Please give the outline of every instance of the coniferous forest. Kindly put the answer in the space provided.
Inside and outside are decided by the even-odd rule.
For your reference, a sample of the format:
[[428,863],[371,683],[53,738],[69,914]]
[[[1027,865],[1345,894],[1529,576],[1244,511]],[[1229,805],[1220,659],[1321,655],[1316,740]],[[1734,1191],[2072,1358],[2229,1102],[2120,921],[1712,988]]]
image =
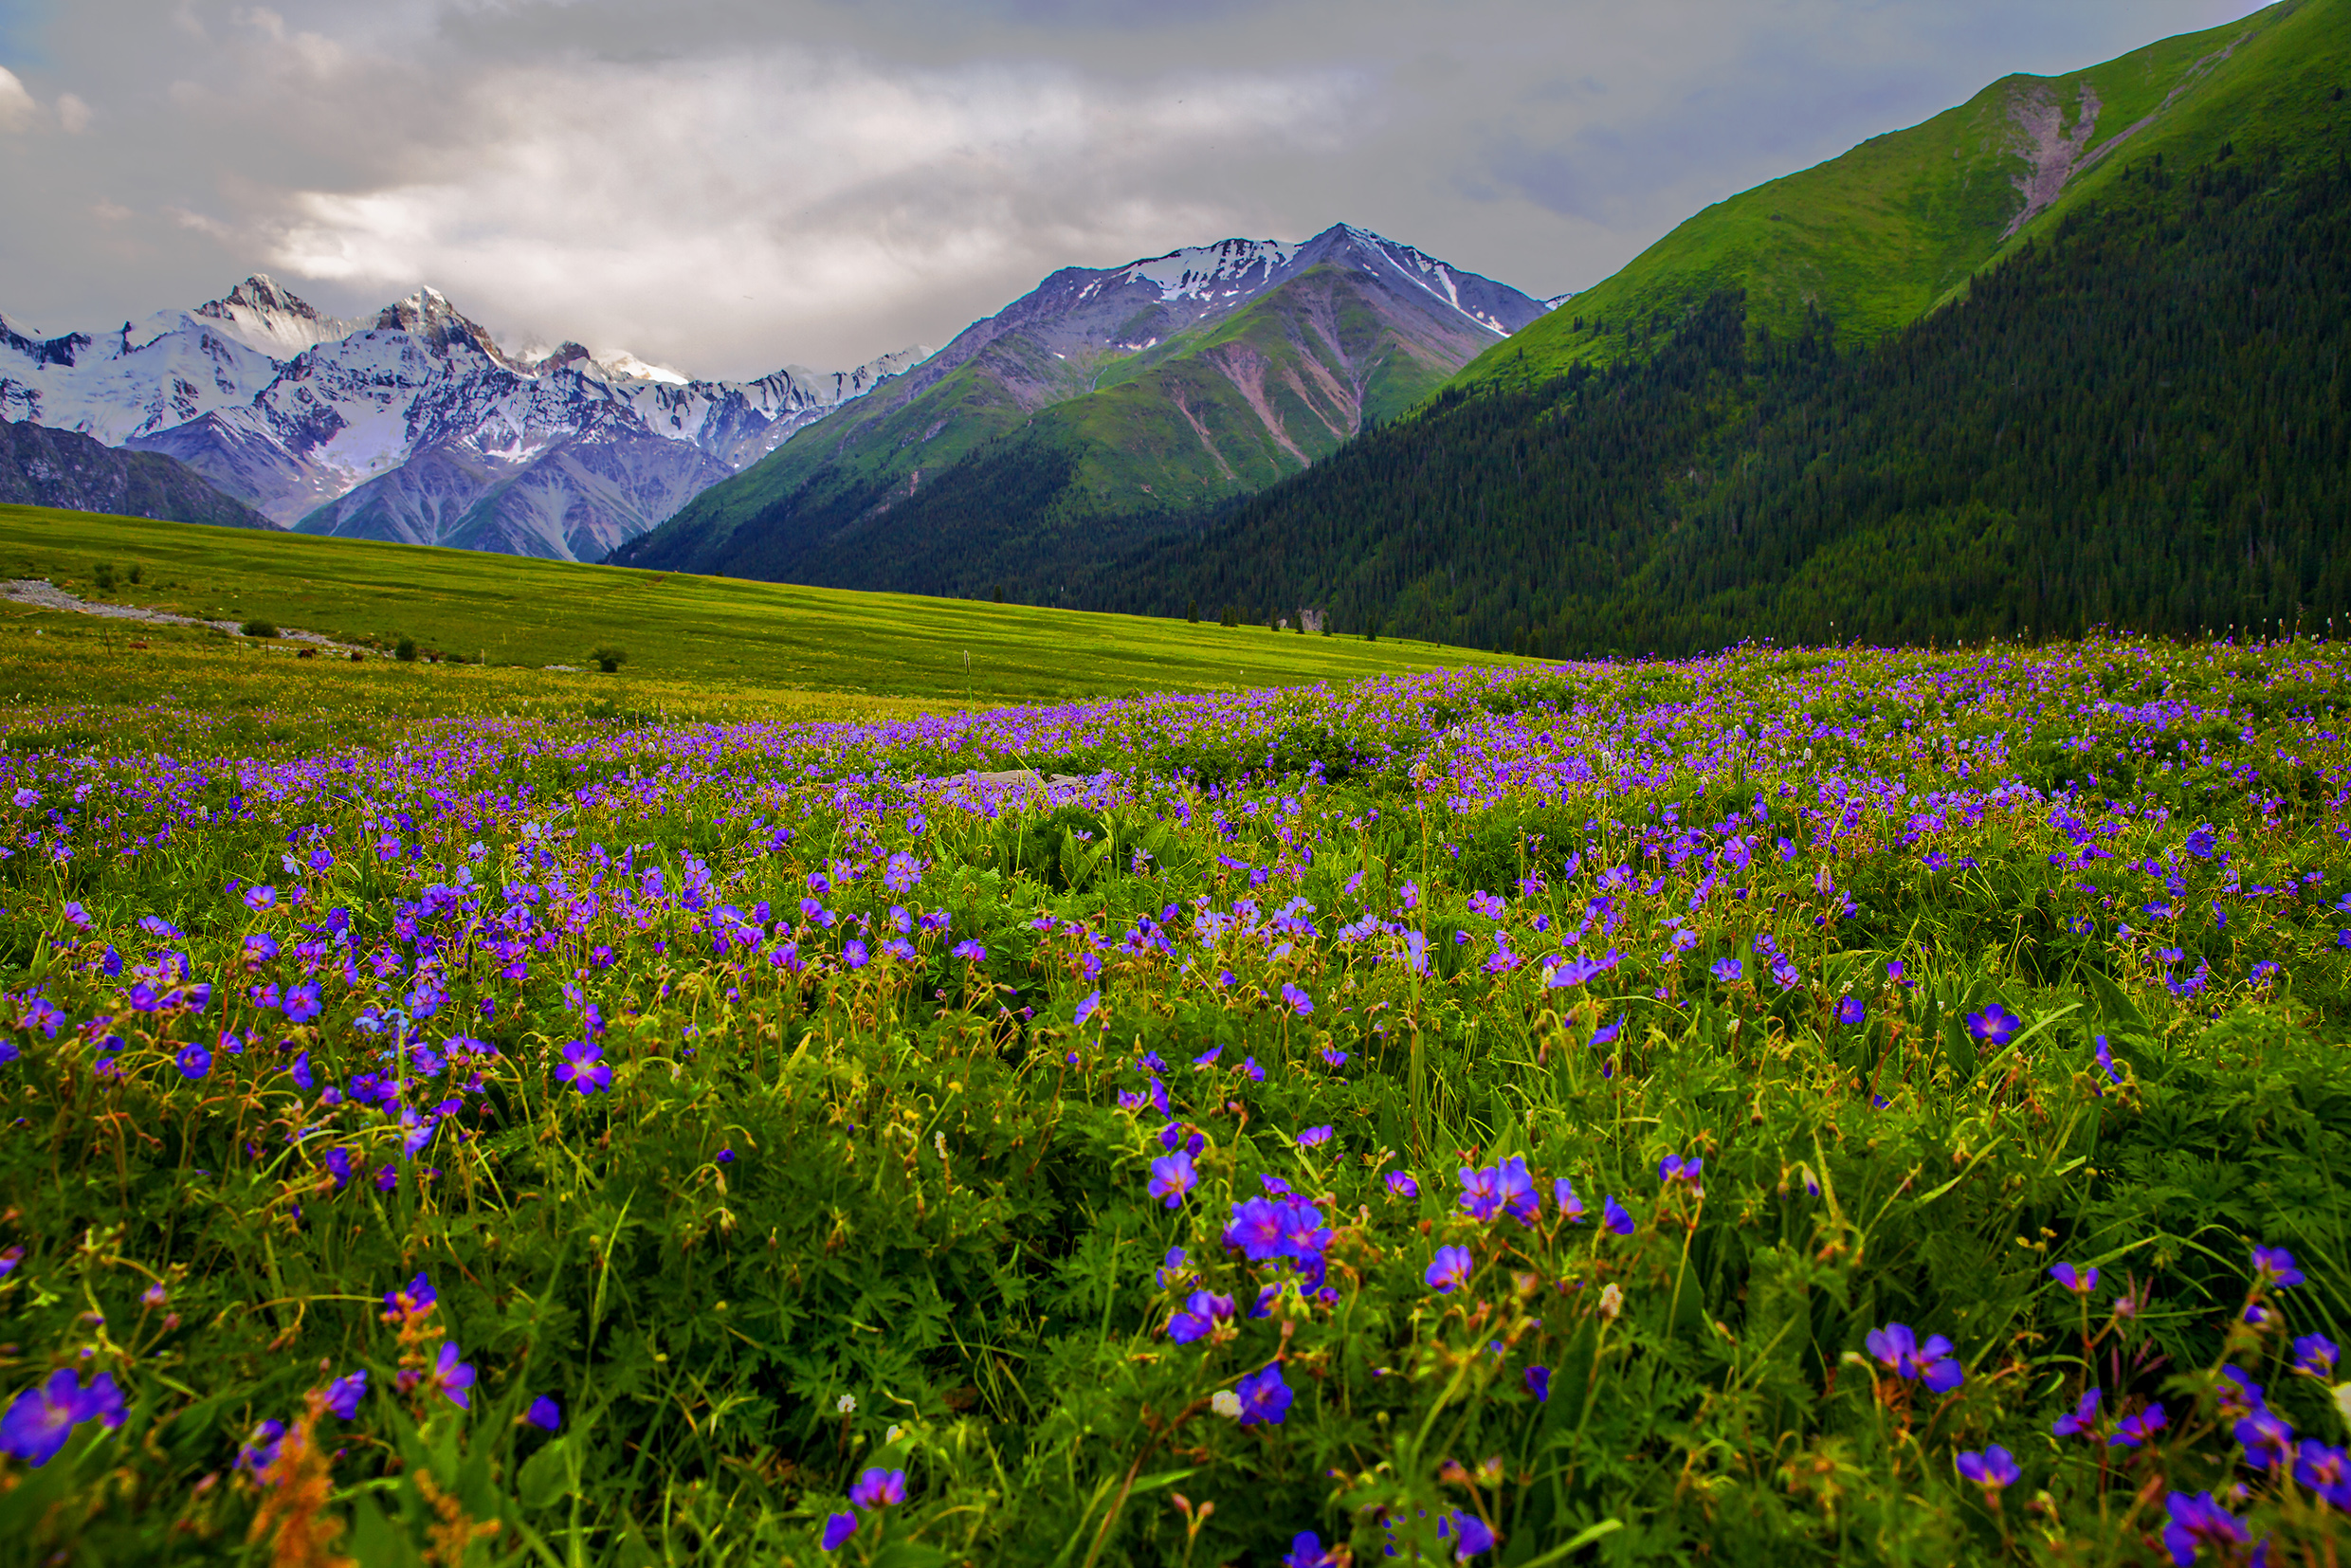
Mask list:
[[2342,546],[2351,496],[2351,173],[2340,149],[2289,162],[2271,151],[2227,149],[2197,168],[2141,161],[2105,206],[2087,208],[1974,283],[1966,298],[1870,346],[1845,348],[1825,317],[1793,338],[1749,330],[1735,294],[1698,301],[1681,321],[1652,320],[1653,353],[1526,390],[1446,394],[1420,415],[1372,431],[1304,473],[1212,514],[1121,524],[1148,536],[1103,562],[1103,535],[1048,482],[1054,510],[1030,517],[1016,505],[1020,478],[1050,464],[1017,435],[980,452],[891,519],[891,533],[932,533],[956,509],[993,496],[997,549],[908,559],[895,587],[1136,611],[1265,621],[1321,607],[1341,632],[1373,629],[1554,656],[1606,652],[1684,653],[1749,638],[1906,642],[2075,631],[2097,625],[2178,634],[2351,614],[2351,557]]

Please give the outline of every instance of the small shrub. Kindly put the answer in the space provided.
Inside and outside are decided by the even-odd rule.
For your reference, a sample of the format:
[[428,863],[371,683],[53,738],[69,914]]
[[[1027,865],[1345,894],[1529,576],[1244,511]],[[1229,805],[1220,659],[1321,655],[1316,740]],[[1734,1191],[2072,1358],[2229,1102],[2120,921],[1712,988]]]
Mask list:
[[143,568],[137,563],[133,563],[127,570],[127,580],[134,585],[139,584],[142,580],[143,574]]
[[603,673],[614,673],[629,659],[626,651],[617,647],[600,647],[590,653],[589,658]]
[[401,662],[412,663],[417,660],[419,650],[413,637],[402,636],[394,647],[394,658]]
[[94,567],[93,579],[98,593],[111,593],[116,585],[115,570],[111,564],[101,563]]
[[243,635],[249,638],[275,639],[281,636],[280,629],[271,621],[262,618],[254,618],[244,622],[240,629]]

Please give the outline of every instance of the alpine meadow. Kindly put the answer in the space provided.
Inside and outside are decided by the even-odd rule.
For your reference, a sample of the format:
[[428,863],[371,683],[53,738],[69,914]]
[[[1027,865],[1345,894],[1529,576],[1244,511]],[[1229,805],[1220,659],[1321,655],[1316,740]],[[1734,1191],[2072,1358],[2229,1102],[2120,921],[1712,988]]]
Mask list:
[[[1860,1564],[2339,1568],[2351,1539],[2351,1],[2287,0],[2065,76],[2004,78],[1957,108],[1704,209],[1590,288],[1540,298],[1356,226],[1060,269],[993,317],[845,371],[697,379],[616,351],[516,346],[425,288],[373,315],[329,316],[259,273],[214,301],[101,333],[0,330],[0,1564],[409,1568]],[[553,37],[614,74],[644,66],[587,1],[438,23],[482,58]],[[107,131],[1,37],[0,155]],[[234,24],[329,69],[328,7]],[[1019,139],[951,162],[976,191]],[[1187,25],[1272,46],[1212,7]]]

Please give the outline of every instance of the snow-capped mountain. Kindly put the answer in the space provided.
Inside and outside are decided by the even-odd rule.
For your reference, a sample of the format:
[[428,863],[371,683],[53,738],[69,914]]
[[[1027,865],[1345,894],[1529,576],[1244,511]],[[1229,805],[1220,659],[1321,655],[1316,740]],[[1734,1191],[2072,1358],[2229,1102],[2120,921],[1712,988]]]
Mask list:
[[1324,455],[1365,425],[1410,409],[1477,356],[1545,313],[1544,302],[1365,229],[1339,224],[1303,242],[1230,239],[1103,268],[1066,267],[887,386],[837,410],[781,451],[702,494],[659,529],[629,541],[615,561],[855,586],[964,592],[970,572],[996,570],[982,545],[993,537],[1012,556],[1046,549],[1050,529],[1074,528],[1073,550],[1100,549],[1107,527],[1140,527],[1271,483]]
[[435,290],[424,288],[360,321],[333,319],[258,274],[218,300],[107,332],[44,336],[0,317],[0,417],[85,433],[108,444],[170,454],[284,527],[588,559],[664,520],[702,488],[761,458],[796,429],[921,359],[926,351],[914,347],[847,371],[821,373],[794,365],[750,382],[694,380],[623,354],[599,361],[574,342],[535,358],[510,355]]

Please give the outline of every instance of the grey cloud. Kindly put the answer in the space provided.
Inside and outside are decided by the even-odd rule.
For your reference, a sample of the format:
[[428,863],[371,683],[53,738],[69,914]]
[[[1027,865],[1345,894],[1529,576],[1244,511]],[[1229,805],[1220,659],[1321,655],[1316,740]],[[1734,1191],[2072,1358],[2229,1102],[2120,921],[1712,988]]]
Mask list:
[[205,299],[258,267],[342,314],[431,283],[502,335],[629,350],[699,374],[756,374],[789,361],[839,367],[917,340],[937,344],[1063,264],[1101,265],[1233,234],[1298,239],[1343,218],[1538,293],[1589,285],[1704,203],[1948,107],[2010,70],[2054,72],[2251,9],[2246,0],[1993,0],[1956,9],[1934,0],[1652,0],[1637,7],[1586,0],[23,0],[0,9],[0,64],[22,81],[22,105],[0,94],[0,204],[41,220],[0,228],[0,311],[43,326],[91,326]]

